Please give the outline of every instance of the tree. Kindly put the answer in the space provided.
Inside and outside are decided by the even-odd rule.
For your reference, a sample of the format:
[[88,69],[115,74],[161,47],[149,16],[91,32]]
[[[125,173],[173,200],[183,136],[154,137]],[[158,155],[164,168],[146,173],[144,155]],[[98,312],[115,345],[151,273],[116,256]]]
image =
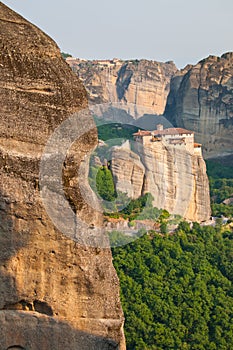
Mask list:
[[190,224],[186,221],[181,221],[178,226],[177,230],[179,231],[183,231],[187,233],[190,232]]
[[166,222],[162,222],[160,226],[160,231],[162,234],[166,234],[168,232],[167,227],[167,223]]
[[116,197],[114,183],[111,171],[105,166],[103,166],[99,168],[99,169],[96,176],[96,186],[98,193],[102,199],[103,199],[107,201],[114,201]]
[[72,55],[68,53],[61,52],[61,54],[64,60],[65,59],[69,57],[72,57]]

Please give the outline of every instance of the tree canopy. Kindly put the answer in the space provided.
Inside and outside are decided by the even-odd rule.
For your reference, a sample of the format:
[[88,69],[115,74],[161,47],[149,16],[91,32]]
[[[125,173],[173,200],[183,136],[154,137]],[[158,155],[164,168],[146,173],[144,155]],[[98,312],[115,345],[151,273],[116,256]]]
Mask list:
[[155,234],[145,235],[137,240],[123,247],[113,248],[114,265],[118,273],[121,285],[121,298],[125,316],[125,331],[128,350],[194,349],[199,350],[216,349],[220,350],[233,349],[233,235],[231,231],[220,232],[219,228],[209,227],[202,227],[195,222],[191,230],[188,224],[182,223],[174,235],[162,235]]

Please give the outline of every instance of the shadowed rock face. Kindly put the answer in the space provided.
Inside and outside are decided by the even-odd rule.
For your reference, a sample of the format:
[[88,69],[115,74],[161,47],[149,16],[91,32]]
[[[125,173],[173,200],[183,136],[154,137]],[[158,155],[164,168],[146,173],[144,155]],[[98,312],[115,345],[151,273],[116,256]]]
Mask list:
[[168,98],[165,115],[173,125],[190,129],[196,132],[198,142],[202,143],[205,156],[211,156],[218,155],[229,152],[233,154],[233,143],[232,139],[233,125],[233,52],[224,54],[220,57],[210,56],[193,66],[188,66],[174,77],[171,82],[171,90]]
[[[43,315],[39,316],[34,312],[29,313],[24,311],[18,312],[20,311],[11,312],[13,311],[1,311],[0,316],[1,330],[2,334],[1,341],[1,349],[8,350],[44,349],[42,350],[51,349],[70,349],[81,350],[85,349],[92,350],[108,350],[119,349],[118,345],[115,341],[100,336],[96,336],[90,333],[84,332],[71,327],[68,323],[59,321],[56,319],[51,317],[47,317]],[[12,343],[14,345],[7,346]]]
[[[0,170],[0,349],[7,349],[81,349],[125,349],[123,330],[123,315],[120,303],[118,278],[112,265],[111,250],[78,245],[56,229],[46,213],[41,200],[38,186],[39,164],[44,145],[57,126],[72,114],[87,106],[86,92],[80,82],[61,57],[58,47],[48,36],[0,2],[0,5]],[[92,131],[78,140],[75,147],[76,153],[70,154],[66,161],[66,171],[64,177],[65,190],[77,210],[82,212],[87,221],[94,224],[101,219],[87,206],[78,189],[77,168],[87,153],[95,147],[97,140],[96,130],[91,119],[88,115],[77,122],[90,124]],[[73,189],[68,189],[73,178],[77,187],[75,198]]]

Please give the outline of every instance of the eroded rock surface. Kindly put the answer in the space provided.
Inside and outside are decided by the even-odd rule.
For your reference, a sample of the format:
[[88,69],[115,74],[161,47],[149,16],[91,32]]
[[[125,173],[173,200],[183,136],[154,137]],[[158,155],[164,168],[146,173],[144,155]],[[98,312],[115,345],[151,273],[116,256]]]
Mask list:
[[210,56],[193,66],[188,66],[174,77],[171,82],[171,90],[168,98],[165,115],[171,122],[175,126],[184,127],[195,131],[196,133],[198,142],[202,143],[205,156],[214,156],[233,152],[233,143],[232,139],[233,127],[233,52],[224,54],[220,57]]
[[[123,330],[123,315],[120,303],[118,279],[112,264],[111,250],[98,247],[83,246],[58,231],[46,213],[39,192],[39,165],[44,146],[48,138],[61,123],[72,114],[87,106],[86,90],[61,57],[59,47],[44,33],[0,2],[0,167],[0,168],[0,348],[52,349],[121,349],[125,349]],[[87,206],[78,189],[77,168],[87,153],[91,151],[97,142],[97,136],[92,119],[88,115],[83,119],[78,120],[79,124],[89,123],[93,130],[77,141],[74,154],[70,154],[66,161],[66,169],[64,177],[64,184],[67,194],[77,213],[82,211],[82,216],[90,224],[95,224],[102,219]]]

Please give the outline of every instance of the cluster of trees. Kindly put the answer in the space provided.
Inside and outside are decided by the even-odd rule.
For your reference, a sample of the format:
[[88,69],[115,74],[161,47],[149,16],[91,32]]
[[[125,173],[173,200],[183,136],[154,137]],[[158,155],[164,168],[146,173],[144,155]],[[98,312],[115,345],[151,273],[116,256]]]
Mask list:
[[212,209],[212,215],[215,216],[219,217],[222,215],[231,218],[233,217],[233,205],[228,205],[221,203],[226,199],[232,197],[233,197],[233,179],[220,178],[216,178],[210,177],[210,192],[212,203],[211,205]]
[[[98,138],[104,141],[107,141],[112,139],[116,141],[118,139],[123,139],[132,140],[133,138],[133,133],[137,132],[138,129],[135,126],[127,124],[115,123],[109,123],[101,125],[97,126],[98,132]],[[97,125],[98,125],[98,119],[96,119],[96,121]]]
[[233,205],[228,205],[221,203],[226,199],[233,197],[233,166],[227,164],[221,163],[221,160],[217,161],[213,161],[209,160],[207,163],[207,169],[209,177],[212,214],[214,216],[220,217],[223,215],[229,218],[233,218]]
[[123,247],[113,248],[114,265],[120,278],[121,290],[121,299],[125,315],[125,331],[128,350],[155,350],[169,349],[224,350],[233,348],[233,232],[225,231],[220,227],[202,227],[194,222],[192,230],[187,222],[181,222],[175,234],[161,236],[152,232]]
[[125,219],[129,219],[129,221],[132,221],[136,219],[145,219],[144,213],[150,213],[153,217],[157,219],[162,211],[157,209],[152,207],[153,196],[149,193],[146,194],[137,199],[129,199],[125,193],[118,192],[117,195],[118,200],[121,205],[121,209],[118,211],[107,214],[110,217],[115,218],[119,218],[121,217]]
[[214,178],[210,177],[210,184],[211,196],[215,202],[219,204],[219,203],[223,202],[226,198],[231,198],[229,197],[233,196],[233,179],[219,178]]
[[211,160],[212,159],[206,160],[207,170],[208,175],[216,179],[220,178],[233,179],[233,160],[232,156],[228,156],[230,157],[221,157]]

